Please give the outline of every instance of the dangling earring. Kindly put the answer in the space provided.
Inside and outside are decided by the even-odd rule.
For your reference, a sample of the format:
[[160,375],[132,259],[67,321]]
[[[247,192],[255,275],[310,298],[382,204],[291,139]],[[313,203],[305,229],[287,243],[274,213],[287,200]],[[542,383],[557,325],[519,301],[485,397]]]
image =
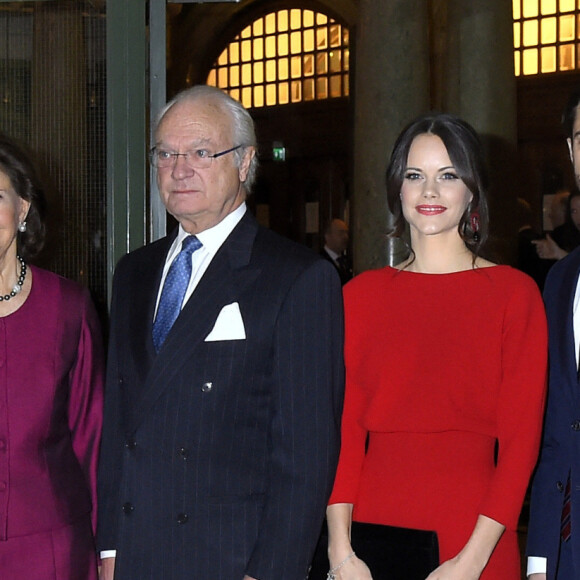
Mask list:
[[479,224],[480,217],[478,211],[473,211],[470,216],[470,223],[473,234],[473,238],[475,242],[478,242],[480,238],[479,231],[480,222]]
[[27,228],[27,222],[25,221],[21,222],[20,222],[18,226],[18,231],[22,233],[26,232]]

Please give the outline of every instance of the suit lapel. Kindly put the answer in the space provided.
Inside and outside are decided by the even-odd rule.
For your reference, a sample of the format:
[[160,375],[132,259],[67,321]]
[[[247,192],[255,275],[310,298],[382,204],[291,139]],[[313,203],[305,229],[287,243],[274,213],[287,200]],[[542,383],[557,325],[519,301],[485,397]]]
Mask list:
[[[132,414],[129,432],[134,431],[164,391],[172,385],[183,363],[211,331],[222,308],[226,305],[236,301],[241,292],[259,276],[260,269],[250,265],[252,249],[258,226],[252,216],[247,212],[216,254],[192,295],[178,317],[165,342],[152,364],[144,385],[143,392]],[[151,334],[151,322],[149,322],[149,334]]]

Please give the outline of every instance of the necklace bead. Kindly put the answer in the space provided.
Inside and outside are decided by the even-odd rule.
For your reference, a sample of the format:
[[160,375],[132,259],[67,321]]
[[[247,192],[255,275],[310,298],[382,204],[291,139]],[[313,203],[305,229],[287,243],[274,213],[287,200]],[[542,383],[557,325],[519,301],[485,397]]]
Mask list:
[[21,257],[17,255],[17,259],[18,259],[21,265],[20,272],[17,283],[13,287],[10,293],[2,296],[0,296],[0,301],[8,301],[19,293],[21,292],[26,277],[27,267],[25,260]]

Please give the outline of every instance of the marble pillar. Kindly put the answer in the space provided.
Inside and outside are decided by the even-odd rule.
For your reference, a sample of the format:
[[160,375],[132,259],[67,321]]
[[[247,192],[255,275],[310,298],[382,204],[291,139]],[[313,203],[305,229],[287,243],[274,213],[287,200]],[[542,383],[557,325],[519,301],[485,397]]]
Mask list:
[[394,142],[401,129],[413,118],[429,108],[429,57],[428,0],[394,0],[390,1],[360,0],[359,17],[355,38],[354,151],[353,202],[351,224],[354,254],[354,270],[358,272],[402,261],[406,253],[405,245],[386,238],[392,223],[392,217],[388,211],[385,187],[385,171]]

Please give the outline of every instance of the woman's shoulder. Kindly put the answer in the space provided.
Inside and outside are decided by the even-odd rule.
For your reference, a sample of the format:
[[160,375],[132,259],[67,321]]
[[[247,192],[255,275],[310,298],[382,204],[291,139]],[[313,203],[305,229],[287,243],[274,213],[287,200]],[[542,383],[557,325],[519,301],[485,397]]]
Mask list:
[[32,265],[30,267],[33,278],[33,285],[36,285],[41,291],[47,295],[60,295],[64,301],[77,300],[85,300],[89,294],[86,288],[77,282],[45,269]]

